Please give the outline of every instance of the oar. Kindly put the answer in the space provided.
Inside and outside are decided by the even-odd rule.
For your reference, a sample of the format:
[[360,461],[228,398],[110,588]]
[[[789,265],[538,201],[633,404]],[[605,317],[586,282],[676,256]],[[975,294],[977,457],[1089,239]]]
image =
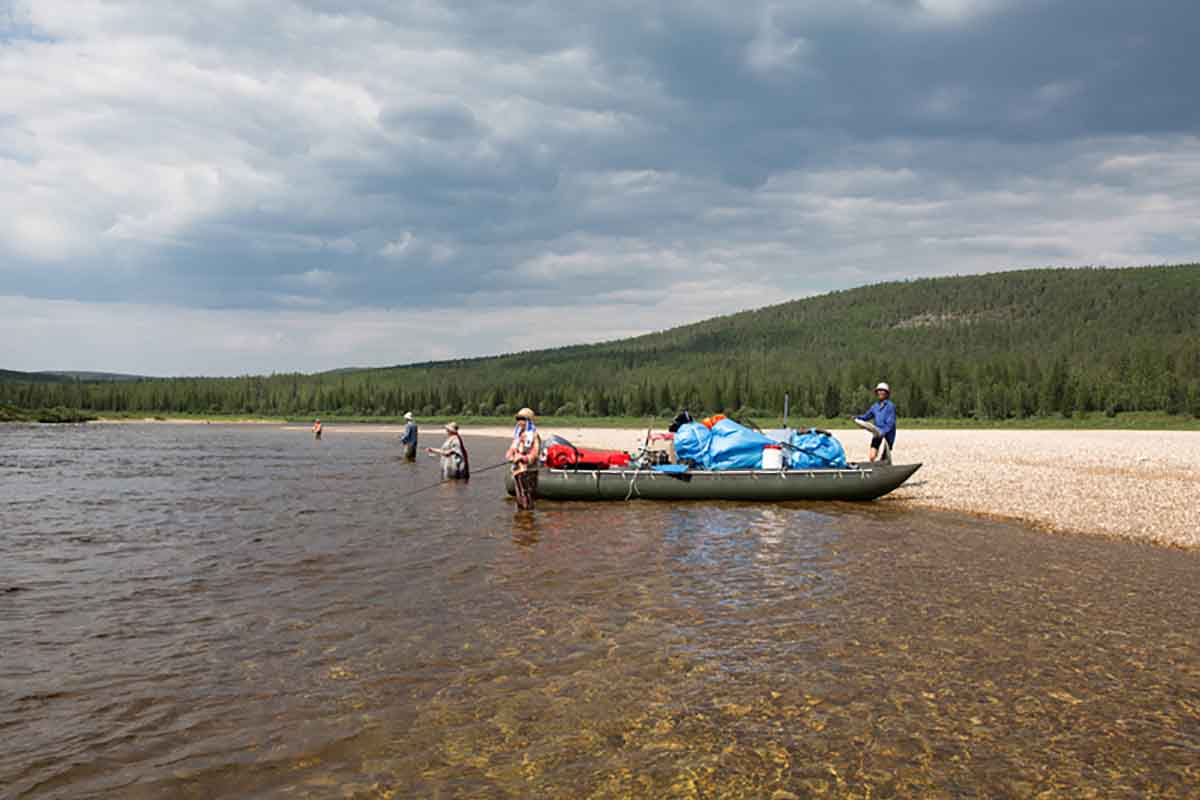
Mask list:
[[[403,499],[438,487],[451,481],[460,480],[455,478],[446,478],[436,483],[428,485],[412,491],[396,496],[396,499]],[[510,462],[505,461],[472,472],[473,475],[485,472],[509,465]]]

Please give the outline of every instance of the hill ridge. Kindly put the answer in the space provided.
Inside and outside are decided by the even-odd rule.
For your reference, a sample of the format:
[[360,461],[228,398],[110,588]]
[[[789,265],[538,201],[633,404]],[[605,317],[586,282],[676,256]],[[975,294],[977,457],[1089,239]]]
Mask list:
[[[318,373],[226,378],[155,379],[124,383],[45,386],[24,394],[89,409],[207,413],[395,415],[410,409],[427,416],[505,414],[528,404],[544,412],[586,416],[659,414],[681,406],[708,411],[778,412],[787,392],[799,414],[837,416],[863,404],[876,380],[890,380],[903,415],[1002,418],[1087,411],[1146,410],[1200,414],[1200,263],[1157,267],[1036,269],[880,283],[774,304],[629,338],[480,357]],[[15,392],[0,383],[0,403]]]

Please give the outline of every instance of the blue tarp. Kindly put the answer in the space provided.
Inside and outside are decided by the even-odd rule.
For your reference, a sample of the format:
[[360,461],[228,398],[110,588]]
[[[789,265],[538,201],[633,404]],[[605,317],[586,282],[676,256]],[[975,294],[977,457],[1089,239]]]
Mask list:
[[847,464],[843,447],[837,439],[830,435],[813,430],[808,431],[796,431],[791,436],[790,467],[798,469],[833,468],[846,468]]
[[[763,447],[776,444],[776,440],[753,431],[731,420],[718,421],[711,430],[699,423],[689,423],[679,427],[674,440],[677,461],[693,463],[697,469],[709,470],[761,469]],[[833,436],[811,430],[793,432],[785,452],[788,466],[795,469],[834,468],[845,468],[847,464],[842,446]]]
[[679,427],[675,434],[674,443],[677,462],[690,462],[701,468],[707,468],[708,450],[711,439],[711,431],[704,425],[697,423],[687,423]]
[[711,430],[698,423],[690,423],[683,426],[675,433],[675,454],[679,461],[691,461],[697,468],[709,470],[760,469],[762,465],[762,449],[766,446],[777,442],[726,418],[716,423]]

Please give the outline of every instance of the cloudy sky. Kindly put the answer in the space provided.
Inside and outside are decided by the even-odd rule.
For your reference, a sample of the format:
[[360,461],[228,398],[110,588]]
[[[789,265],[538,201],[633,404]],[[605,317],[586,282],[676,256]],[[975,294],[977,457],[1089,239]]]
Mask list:
[[0,0],[0,368],[101,369],[149,374],[231,374],[390,364],[616,337],[838,288],[900,278],[1049,265],[1123,265],[1193,261],[1200,256],[1200,93],[1193,69],[1200,4],[1184,0],[824,0],[773,2],[392,0]]

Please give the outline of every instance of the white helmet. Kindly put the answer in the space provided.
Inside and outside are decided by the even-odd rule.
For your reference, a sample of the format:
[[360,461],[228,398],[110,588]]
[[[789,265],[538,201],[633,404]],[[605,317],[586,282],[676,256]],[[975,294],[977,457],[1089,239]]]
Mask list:
[[890,395],[890,386],[885,382],[881,382],[875,387],[875,391],[879,391],[882,390],[886,392]]

